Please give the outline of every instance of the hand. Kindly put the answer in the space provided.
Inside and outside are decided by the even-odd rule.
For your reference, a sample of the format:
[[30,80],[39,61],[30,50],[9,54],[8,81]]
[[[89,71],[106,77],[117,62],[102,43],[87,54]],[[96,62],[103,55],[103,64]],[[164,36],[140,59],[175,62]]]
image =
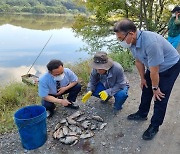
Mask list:
[[108,95],[106,91],[101,91],[99,94],[101,99],[104,101],[108,98]]
[[61,99],[61,104],[64,106],[69,106],[67,105],[72,104],[66,99]]
[[180,14],[180,13],[179,11],[176,15],[177,19],[178,17]]
[[85,103],[86,103],[87,100],[91,97],[92,93],[92,91],[88,91],[82,98],[82,102]]
[[145,79],[141,79],[141,82],[140,86],[142,90],[144,86],[147,88],[148,88],[147,84]]
[[165,98],[165,94],[160,91],[160,88],[156,89],[158,90],[153,90],[154,95],[153,96],[155,102],[158,98],[159,101],[163,100],[160,98]]
[[62,87],[58,89],[58,91],[57,95],[61,95],[62,94],[67,90],[66,87]]

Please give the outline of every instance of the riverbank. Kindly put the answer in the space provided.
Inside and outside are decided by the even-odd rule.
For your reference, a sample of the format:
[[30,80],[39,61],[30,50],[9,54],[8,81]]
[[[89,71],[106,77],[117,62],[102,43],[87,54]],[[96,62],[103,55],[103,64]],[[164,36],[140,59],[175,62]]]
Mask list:
[[135,68],[131,73],[125,72],[130,82],[129,98],[127,100],[122,111],[116,116],[113,116],[112,111],[112,106],[113,98],[106,104],[101,104],[99,99],[93,97],[85,104],[81,103],[81,96],[79,96],[77,102],[80,106],[80,110],[84,111],[87,115],[91,115],[95,114],[99,115],[108,123],[106,127],[102,131],[96,132],[94,137],[86,140],[80,140],[77,144],[73,146],[65,145],[61,144],[59,141],[52,138],[52,134],[55,126],[61,119],[74,112],[75,111],[66,108],[58,107],[55,114],[52,118],[47,120],[48,132],[48,139],[45,144],[41,147],[35,150],[29,151],[23,149],[17,131],[15,131],[12,133],[8,133],[0,136],[0,145],[1,153],[6,154],[24,153],[33,154],[41,154],[48,153],[55,154],[59,153],[78,154],[82,154],[86,153],[93,154],[145,154],[143,153],[150,154],[156,153],[161,154],[179,154],[180,148],[180,106],[179,99],[180,101],[180,75],[178,78],[173,89],[169,102],[166,115],[164,122],[155,138],[151,141],[146,141],[142,140],[141,136],[144,131],[149,125],[153,110],[153,104],[152,104],[150,112],[148,116],[148,120],[143,122],[136,122],[127,120],[127,115],[137,111],[139,104],[141,91],[139,85],[139,76]]

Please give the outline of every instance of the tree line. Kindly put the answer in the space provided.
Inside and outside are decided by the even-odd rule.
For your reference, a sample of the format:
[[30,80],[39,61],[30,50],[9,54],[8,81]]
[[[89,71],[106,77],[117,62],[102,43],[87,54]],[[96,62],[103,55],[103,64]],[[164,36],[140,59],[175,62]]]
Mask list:
[[75,1],[71,0],[1,0],[0,3],[0,13],[24,13],[43,14],[47,14],[45,13],[52,14],[60,14],[73,13],[71,14],[78,13],[84,13],[86,12],[85,7],[76,5]]
[[167,25],[169,20],[171,16],[171,10],[177,5],[179,5],[179,0],[76,0],[79,5],[85,6],[87,10],[92,16],[88,16],[80,15],[76,17],[76,21],[73,26],[73,30],[85,40],[89,46],[82,49],[91,52],[101,50],[105,46],[107,47],[107,51],[122,51],[118,44],[117,39],[111,39],[111,36],[114,35],[113,30],[112,30],[115,22],[123,18],[128,18],[132,20],[136,25],[138,29],[143,30],[147,30],[156,32],[162,35],[167,27]]

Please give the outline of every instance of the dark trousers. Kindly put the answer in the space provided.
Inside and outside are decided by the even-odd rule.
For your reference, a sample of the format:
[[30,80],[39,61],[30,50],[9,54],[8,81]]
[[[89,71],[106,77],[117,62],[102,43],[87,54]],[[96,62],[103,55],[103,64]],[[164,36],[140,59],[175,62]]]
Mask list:
[[[60,96],[53,96],[57,98],[62,98],[62,95],[63,95],[68,93],[68,97],[66,98],[71,102],[75,102],[78,94],[79,93],[81,89],[81,85],[79,83],[77,84],[73,87],[64,92],[64,93]],[[47,109],[45,110],[53,111],[55,108],[56,107],[54,103],[46,101],[42,99],[41,101],[42,105]]]
[[[154,111],[153,115],[151,119],[151,125],[157,127],[161,125],[162,125],[165,115],[168,101],[174,84],[180,72],[180,59],[174,66],[167,70],[159,74],[160,81],[159,82],[159,87],[161,91],[161,92],[165,94],[165,98],[161,98],[163,99],[160,101],[158,100],[154,101]],[[141,116],[146,117],[148,114],[150,108],[151,102],[153,96],[152,85],[150,77],[150,72],[148,69],[145,74],[145,77],[148,87],[149,88],[143,87],[141,98],[141,103],[139,107],[139,111],[138,111]]]

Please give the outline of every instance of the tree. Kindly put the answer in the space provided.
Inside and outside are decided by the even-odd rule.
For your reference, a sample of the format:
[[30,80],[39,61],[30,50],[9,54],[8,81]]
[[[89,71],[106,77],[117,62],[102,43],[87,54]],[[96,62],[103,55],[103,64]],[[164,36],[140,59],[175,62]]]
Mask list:
[[110,40],[109,39],[112,34],[112,30],[110,30],[113,26],[116,21],[122,18],[128,18],[134,21],[138,28],[157,32],[161,33],[166,25],[167,25],[170,15],[169,5],[177,5],[179,0],[85,0],[87,1],[82,0],[78,0],[77,4],[85,5],[88,11],[90,11],[92,15],[87,17],[80,15],[76,17],[76,21],[73,27],[75,32],[79,35],[83,36],[83,39],[87,41],[91,48],[92,49],[88,48],[88,50],[101,49],[105,44],[108,50],[116,49],[116,50],[120,49],[113,45],[118,44],[114,39]]

